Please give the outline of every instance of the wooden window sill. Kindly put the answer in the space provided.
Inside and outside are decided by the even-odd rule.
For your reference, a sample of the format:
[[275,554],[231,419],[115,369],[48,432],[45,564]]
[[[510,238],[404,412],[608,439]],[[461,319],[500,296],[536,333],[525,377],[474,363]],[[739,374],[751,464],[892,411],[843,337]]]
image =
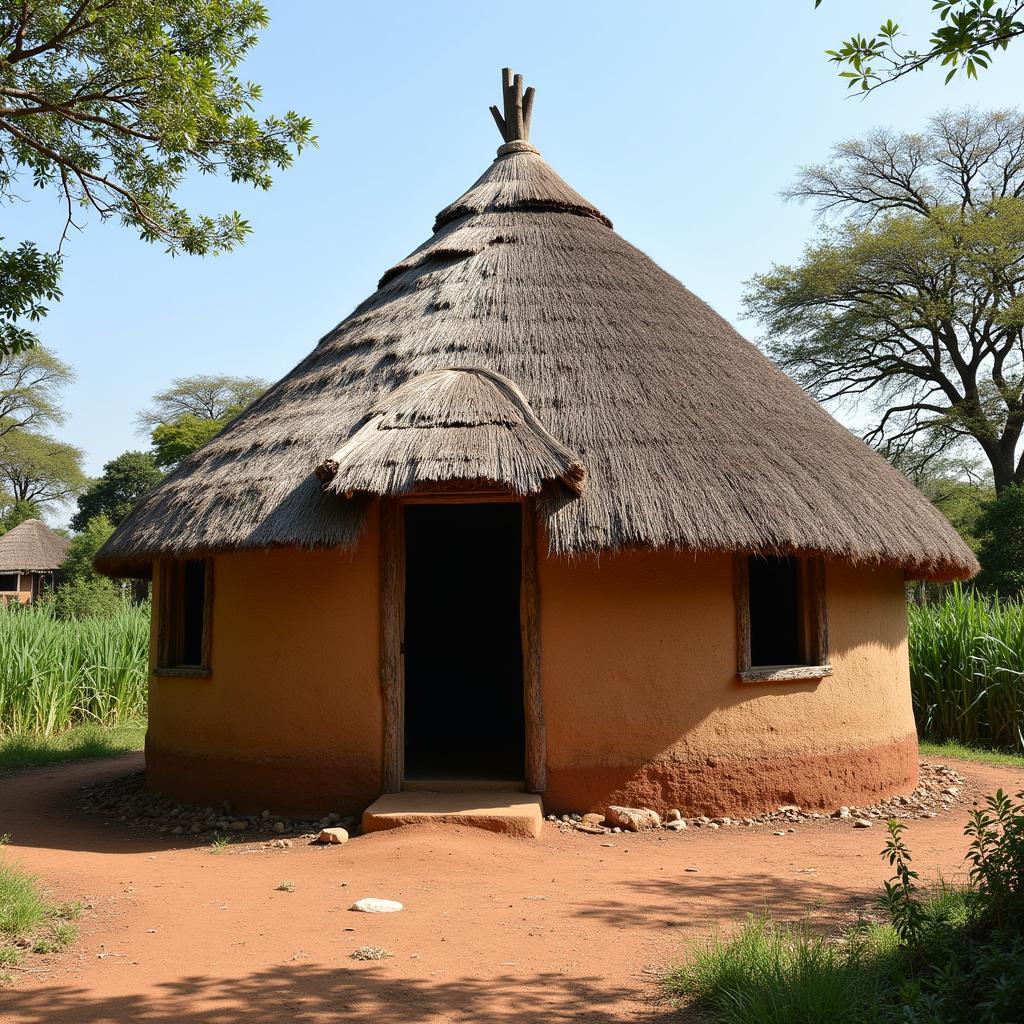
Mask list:
[[205,678],[211,676],[211,669],[199,666],[174,666],[170,667],[158,667],[153,670],[152,675],[160,677],[178,677]]
[[833,675],[833,669],[830,664],[813,666],[799,665],[757,666],[740,672],[739,676],[742,682],[746,683],[818,680]]

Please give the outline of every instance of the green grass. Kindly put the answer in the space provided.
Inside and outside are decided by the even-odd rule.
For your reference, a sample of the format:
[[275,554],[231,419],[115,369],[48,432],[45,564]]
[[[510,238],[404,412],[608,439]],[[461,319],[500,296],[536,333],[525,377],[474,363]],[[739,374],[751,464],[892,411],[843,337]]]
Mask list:
[[76,903],[57,905],[49,903],[40,890],[37,879],[10,862],[0,850],[0,966],[14,966],[22,960],[27,949],[37,953],[50,953],[57,952],[73,941],[77,934],[77,926],[72,922],[80,915],[81,907]]
[[62,621],[48,607],[0,607],[0,737],[24,735],[54,737],[81,723],[114,725],[146,718],[150,607],[127,605],[112,616]]
[[955,741],[935,742],[921,739],[919,746],[920,754],[927,757],[967,760],[996,765],[1006,765],[1024,768],[1024,754],[997,750],[978,746],[966,745]]
[[971,747],[987,747],[1024,753],[1024,600],[1001,601],[990,599],[958,584],[953,586],[938,603],[921,606],[912,604],[908,607],[910,668],[914,710],[920,734],[933,742],[953,741]]
[[782,926],[766,918],[750,918],[728,938],[718,937],[694,952],[686,962],[670,970],[662,979],[668,995],[694,1001],[715,1024],[779,1024],[793,1022],[829,1022],[833,1024],[869,1024],[880,1019],[874,1012],[892,981],[891,963],[887,955],[896,945],[891,929],[871,928],[855,942],[834,942],[804,926]]
[[11,735],[0,740],[0,772],[71,761],[110,756],[141,749],[144,744],[146,725],[144,721],[130,721],[110,726],[105,726],[89,723],[74,726],[67,731],[53,736],[30,734]]

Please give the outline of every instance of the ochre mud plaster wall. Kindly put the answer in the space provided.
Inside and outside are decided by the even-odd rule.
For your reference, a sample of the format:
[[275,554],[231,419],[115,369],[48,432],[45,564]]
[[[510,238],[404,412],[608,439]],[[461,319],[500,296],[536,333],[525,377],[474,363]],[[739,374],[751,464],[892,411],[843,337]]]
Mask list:
[[824,809],[870,802],[881,795],[908,791],[916,785],[917,747],[909,688],[903,579],[900,569],[857,568],[831,561],[825,567],[833,675],[818,682],[741,684],[736,677],[736,635],[731,556],[644,552],[581,560],[542,560],[539,567],[543,688],[547,738],[548,780],[545,802],[551,809],[584,811],[620,803],[711,814],[754,812],[789,803]]
[[379,577],[377,516],[371,515],[358,547],[353,552],[284,550],[223,555],[215,559],[211,675],[207,678],[151,676],[146,756],[149,787],[177,799],[206,804],[230,799],[236,811],[257,812],[265,808],[292,815],[359,812],[381,792],[382,716],[379,675]]

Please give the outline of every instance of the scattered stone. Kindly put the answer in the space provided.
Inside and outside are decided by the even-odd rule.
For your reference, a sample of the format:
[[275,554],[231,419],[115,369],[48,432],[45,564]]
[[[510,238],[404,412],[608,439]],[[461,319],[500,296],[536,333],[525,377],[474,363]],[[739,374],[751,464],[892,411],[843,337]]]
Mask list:
[[353,911],[367,913],[392,913],[404,910],[402,903],[397,901],[377,898],[361,898],[351,905],[348,910]]
[[799,813],[801,809],[798,805],[792,804],[788,804],[784,805],[781,805],[777,808],[778,812],[783,814],[790,813]]
[[242,819],[237,819],[228,823],[227,828],[230,831],[235,831],[235,832],[248,830],[249,826],[249,821]]
[[788,833],[784,830],[780,830],[782,831],[775,831],[772,835],[779,836],[784,836]]
[[320,830],[315,842],[322,844],[340,845],[348,841],[349,835],[346,829],[339,827],[328,827]]
[[285,830],[285,826],[283,821],[278,820],[273,823],[271,829],[274,833],[279,834],[283,833]]
[[606,821],[603,814],[591,812],[583,815],[582,820],[583,823],[594,826],[601,826]]
[[672,822],[681,820],[682,818],[681,812],[677,809],[670,809],[666,815],[666,819],[668,822]]
[[850,807],[842,806],[833,813],[833,817],[844,819],[849,818],[851,815]]
[[669,830],[678,832],[686,829],[687,825],[685,821],[681,819],[669,820],[665,825],[665,828]]
[[607,808],[604,817],[614,825],[628,831],[638,831],[659,826],[661,822],[660,816],[654,811],[646,808],[634,808],[612,805]]
[[869,819],[863,818],[856,818],[853,824],[853,827],[858,829],[871,828],[873,823]]
[[695,866],[689,866],[685,868],[686,872],[694,873],[699,871],[699,868]]

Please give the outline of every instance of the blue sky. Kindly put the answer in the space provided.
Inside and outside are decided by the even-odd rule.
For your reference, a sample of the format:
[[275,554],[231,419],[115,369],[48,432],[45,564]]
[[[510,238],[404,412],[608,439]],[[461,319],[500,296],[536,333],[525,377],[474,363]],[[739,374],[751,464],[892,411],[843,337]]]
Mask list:
[[[284,0],[269,3],[272,23],[242,73],[264,85],[267,110],[295,109],[314,118],[320,140],[265,194],[209,179],[189,182],[184,195],[191,207],[211,212],[239,209],[255,228],[244,248],[219,258],[170,257],[115,224],[91,223],[67,245],[63,298],[40,328],[44,341],[75,368],[79,378],[67,393],[68,423],[58,434],[85,450],[90,473],[127,448],[146,446],[132,422],[151,394],[177,376],[203,372],[280,377],[375,287],[379,275],[427,237],[435,214],[482,173],[500,140],[486,108],[500,96],[499,68],[510,64],[537,88],[532,139],[555,168],[613,220],[617,229],[753,338],[758,325],[738,319],[744,279],[776,262],[794,258],[815,228],[811,211],[778,198],[799,164],[825,158],[830,145],[880,124],[916,130],[941,106],[1010,106],[1024,91],[1024,48],[1010,49],[980,81],[943,86],[936,72],[916,75],[863,100],[850,99],[821,52],[856,30],[870,29],[891,15],[923,40],[930,4],[927,0],[829,0],[815,13],[812,0],[718,3],[556,3],[524,5],[402,1],[385,5]],[[29,237],[52,249],[62,226],[60,203],[45,193],[31,193],[29,202],[3,210],[7,244]]]

